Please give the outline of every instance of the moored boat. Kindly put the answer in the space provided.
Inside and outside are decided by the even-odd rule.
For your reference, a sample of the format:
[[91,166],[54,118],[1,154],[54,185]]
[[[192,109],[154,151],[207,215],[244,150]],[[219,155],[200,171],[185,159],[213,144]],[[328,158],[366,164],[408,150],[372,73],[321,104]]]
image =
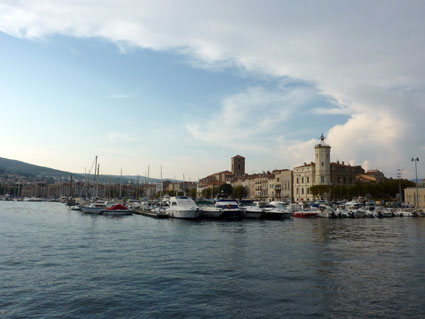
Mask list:
[[221,217],[224,219],[237,220],[239,220],[243,218],[244,214],[244,210],[240,208],[236,200],[228,199],[220,199],[215,203],[216,207],[221,209],[223,213]]
[[102,210],[101,213],[102,215],[119,216],[128,215],[132,215],[132,211],[125,206],[118,204],[117,204]]
[[263,210],[263,216],[261,216],[265,219],[276,219],[274,220],[285,218],[289,218],[292,216],[292,212],[289,211],[286,207],[285,203],[273,201],[266,205]]
[[200,217],[201,212],[199,208],[196,204],[190,197],[183,196],[170,197],[170,206],[166,210],[169,217],[187,219],[196,219]]
[[83,213],[90,214],[101,214],[102,210],[106,209],[107,207],[108,202],[104,201],[96,201],[87,206],[82,206],[81,209]]
[[253,201],[246,200],[239,202],[239,208],[244,210],[244,218],[259,218],[263,216],[263,209],[253,203]]
[[217,208],[212,201],[206,200],[201,200],[196,202],[201,212],[201,218],[217,218],[221,217],[223,213],[222,209]]

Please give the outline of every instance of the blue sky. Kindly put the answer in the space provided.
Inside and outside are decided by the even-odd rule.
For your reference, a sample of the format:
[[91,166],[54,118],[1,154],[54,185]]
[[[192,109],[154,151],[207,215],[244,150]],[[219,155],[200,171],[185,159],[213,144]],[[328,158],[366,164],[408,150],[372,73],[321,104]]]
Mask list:
[[[112,1],[102,2],[103,10],[96,11],[100,3],[89,0],[83,8],[78,2],[30,1],[0,1],[0,112],[0,156],[70,171],[81,172],[90,165],[95,155],[100,157],[101,173],[118,175],[121,167],[126,174],[145,174],[149,164],[152,176],[158,177],[162,164],[164,177],[196,180],[216,171],[230,169],[230,158],[236,154],[245,155],[248,173],[290,167],[313,160],[313,146],[323,131],[332,147],[331,159],[383,170],[387,175],[394,176],[397,168],[406,168],[406,178],[412,174],[410,156],[425,157],[425,138],[420,119],[424,117],[424,56],[419,53],[424,45],[422,3],[412,1],[405,5],[390,1],[377,1],[374,5],[341,3],[337,1],[324,1],[319,9],[303,11],[315,2],[304,1],[300,3],[267,1],[260,9],[255,2],[231,2],[223,12],[220,5],[183,1],[178,6],[179,14],[175,14],[175,3],[125,0],[117,15]],[[391,20],[394,15],[402,15],[403,20]]]

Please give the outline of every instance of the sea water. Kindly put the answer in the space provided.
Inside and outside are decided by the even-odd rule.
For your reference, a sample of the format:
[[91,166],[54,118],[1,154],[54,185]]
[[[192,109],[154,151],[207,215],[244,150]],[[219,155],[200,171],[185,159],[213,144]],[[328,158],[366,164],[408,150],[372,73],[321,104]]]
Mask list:
[[60,203],[0,202],[0,318],[344,318],[425,318],[425,218],[351,219],[293,219],[277,221],[251,220],[233,221],[158,219],[137,215],[118,218],[88,215],[72,210]]

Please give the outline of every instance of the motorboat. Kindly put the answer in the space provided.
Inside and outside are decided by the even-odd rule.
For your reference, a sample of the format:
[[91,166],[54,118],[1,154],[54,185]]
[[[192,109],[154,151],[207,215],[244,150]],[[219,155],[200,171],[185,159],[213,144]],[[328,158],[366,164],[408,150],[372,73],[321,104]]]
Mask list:
[[175,218],[192,219],[196,219],[200,217],[201,213],[200,209],[196,204],[190,197],[183,196],[170,197],[170,206],[166,210],[167,214],[171,217]]
[[292,212],[291,212],[286,208],[286,204],[283,202],[272,201],[263,208],[263,218],[268,219],[276,219],[289,218],[292,216]]
[[394,215],[392,211],[381,206],[377,206],[375,209],[375,213],[376,217],[382,218],[387,217],[394,217]]
[[307,204],[303,204],[301,210],[298,210],[293,213],[292,216],[298,218],[312,218],[317,217],[320,211],[312,208]]
[[319,204],[318,209],[319,210],[318,217],[327,218],[333,218],[337,217],[336,213],[334,209],[328,205],[324,204]]
[[102,210],[101,213],[103,215],[115,216],[132,215],[132,211],[125,206],[124,206],[120,204],[116,204],[118,205],[114,205]]
[[221,217],[223,213],[222,209],[220,209],[215,206],[213,201],[207,200],[200,200],[196,202],[201,212],[201,217],[204,218],[217,218]]
[[232,199],[219,199],[215,204],[216,207],[222,210],[222,218],[225,219],[239,220],[243,218],[245,213],[244,209],[240,208],[237,201]]
[[102,210],[106,209],[107,207],[108,202],[106,201],[96,201],[87,206],[82,206],[81,209],[83,213],[90,214],[101,214]]
[[261,208],[252,201],[246,200],[239,202],[239,208],[244,210],[244,218],[258,218],[262,217],[263,213],[263,209]]

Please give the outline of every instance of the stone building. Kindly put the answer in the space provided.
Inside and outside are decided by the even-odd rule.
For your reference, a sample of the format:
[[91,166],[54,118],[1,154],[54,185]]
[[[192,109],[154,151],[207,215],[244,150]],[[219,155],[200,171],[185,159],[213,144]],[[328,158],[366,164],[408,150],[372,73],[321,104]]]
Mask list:
[[364,169],[359,166],[352,166],[339,161],[332,163],[330,161],[330,154],[331,146],[325,143],[325,138],[322,133],[319,143],[315,145],[315,158],[316,162],[306,163],[301,166],[295,167],[293,173],[293,197],[295,201],[310,201],[314,199],[311,193],[310,188],[315,185],[345,185],[349,186],[355,184],[357,175],[365,173]]
[[232,173],[234,177],[243,176],[245,175],[245,158],[239,155],[235,155],[231,160],[231,163]]

